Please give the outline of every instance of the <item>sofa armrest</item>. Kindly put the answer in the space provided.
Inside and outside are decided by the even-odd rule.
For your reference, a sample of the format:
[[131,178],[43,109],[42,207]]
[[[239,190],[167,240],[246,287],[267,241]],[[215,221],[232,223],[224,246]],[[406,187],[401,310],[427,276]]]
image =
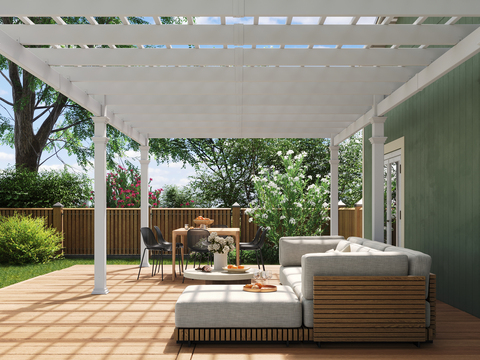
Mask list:
[[302,257],[302,283],[301,288],[303,296],[309,300],[313,300],[313,280],[314,276],[404,276],[408,275],[408,259],[407,255],[399,253],[390,253],[356,252],[354,253],[329,253],[307,254]]
[[330,249],[334,249],[341,240],[345,240],[343,236],[314,236],[310,237],[282,237],[279,241],[279,263],[283,266],[300,266],[302,256],[309,253],[323,253]]

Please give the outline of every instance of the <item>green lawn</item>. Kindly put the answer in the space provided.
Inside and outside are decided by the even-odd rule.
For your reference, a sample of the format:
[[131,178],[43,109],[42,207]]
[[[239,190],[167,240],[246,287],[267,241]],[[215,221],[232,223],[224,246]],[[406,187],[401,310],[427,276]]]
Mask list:
[[[20,266],[10,265],[0,265],[0,288],[14,284],[31,278],[69,267],[75,265],[94,265],[94,259],[60,259],[44,264],[32,264]],[[139,259],[116,259],[114,260],[107,260],[107,264],[112,265],[138,265],[140,261]],[[169,262],[164,260],[164,264]]]

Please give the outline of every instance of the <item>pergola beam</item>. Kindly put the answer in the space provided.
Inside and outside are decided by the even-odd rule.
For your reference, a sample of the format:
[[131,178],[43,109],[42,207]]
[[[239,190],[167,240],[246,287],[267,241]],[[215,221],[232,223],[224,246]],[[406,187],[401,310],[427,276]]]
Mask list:
[[[255,66],[275,65],[282,66],[298,66],[302,65],[313,66],[371,66],[375,65],[384,66],[427,66],[448,50],[441,48],[417,49],[404,48],[400,49],[267,49],[263,50],[255,49],[234,49],[243,51],[244,65]],[[138,66],[146,65],[159,66],[169,65],[186,66],[192,65],[207,66],[230,66],[235,65],[235,52],[230,49],[149,49],[145,52],[130,48],[126,49],[62,49],[30,48],[30,52],[44,61],[49,65],[72,65],[76,66],[85,65]]]
[[[197,94],[202,95],[213,94],[235,94],[235,88],[236,82],[231,81],[202,82],[197,81],[181,82],[152,81],[148,82],[134,82],[121,81],[117,82],[76,82],[75,85],[89,94],[109,95],[146,94],[192,95]],[[404,83],[398,82],[306,82],[302,83],[298,82],[244,82],[243,87],[243,94],[261,94],[259,95],[274,94],[331,94],[346,95],[350,94],[375,95],[389,95]]]
[[[265,67],[261,68],[245,67],[243,71],[243,82],[296,82],[300,83],[311,82],[372,82],[399,82],[404,83],[425,67],[421,66],[414,66],[412,67],[357,67],[353,68],[347,67],[307,67],[285,68]],[[235,69],[231,67],[162,67],[150,68],[142,67],[54,67],[54,70],[74,82],[108,82],[115,83],[120,81],[145,82],[157,81],[188,82],[195,81],[204,83],[213,82],[235,82]]]
[[[197,105],[185,105],[181,106],[165,105],[149,105],[141,106],[115,105],[108,108],[121,118],[125,114],[199,114],[232,114],[236,113],[236,106],[216,105],[205,106]],[[288,106],[284,105],[278,106],[249,106],[243,105],[243,114],[348,114],[358,114],[358,116],[366,113],[372,106]]]
[[[390,25],[386,26],[372,25],[331,25],[320,27],[316,25],[290,26],[279,27],[269,25],[241,26],[243,34],[240,45],[263,45],[267,44],[298,45],[310,44],[317,45],[334,45],[339,44],[362,45],[419,45],[423,44],[436,45],[454,45],[480,25],[453,25],[449,27],[442,25],[424,25],[420,26],[406,25]],[[111,44],[122,45],[145,44],[171,45],[192,44],[236,44],[239,38],[235,36],[234,26],[205,25],[199,26],[153,26],[137,25],[125,26],[101,25],[94,27],[86,25],[68,25],[59,31],[58,27],[50,25],[37,25],[33,28],[15,25],[4,25],[1,29],[24,45],[86,44]]]
[[144,0],[140,2],[133,2],[129,0],[84,0],[80,1],[68,0],[59,1],[55,0],[17,0],[3,4],[2,13],[6,16],[19,16],[19,15],[40,17],[51,16],[81,16],[87,14],[95,16],[148,16],[153,13],[163,16],[231,16],[237,17],[250,16],[312,16],[319,14],[326,16],[382,16],[386,14],[398,17],[427,16],[443,17],[450,16],[480,16],[480,8],[477,0],[461,0],[451,1],[425,0],[420,1],[416,0],[391,1],[379,0],[319,0],[315,1],[305,0],[297,0],[293,2],[289,0],[199,0]]
[[[285,95],[281,94],[267,95],[253,94],[255,95],[241,94],[243,105],[248,106],[271,106],[275,105],[304,106],[340,106],[344,105],[349,106],[367,106],[372,104],[372,95],[320,95],[316,94],[300,95]],[[110,95],[106,96],[107,105],[126,105],[130,106],[161,105],[197,105],[201,106],[218,105],[237,105],[237,95],[233,94],[205,95],[150,95],[142,94],[140,95]]]

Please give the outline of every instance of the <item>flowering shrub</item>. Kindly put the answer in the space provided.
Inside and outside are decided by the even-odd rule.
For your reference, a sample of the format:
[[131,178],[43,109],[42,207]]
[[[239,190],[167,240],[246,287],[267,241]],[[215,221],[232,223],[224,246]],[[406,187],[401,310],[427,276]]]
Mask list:
[[212,232],[208,238],[209,246],[208,244],[208,249],[210,252],[222,254],[228,254],[231,250],[235,250],[236,248],[235,242],[233,238],[231,236],[223,237],[218,236],[216,232]]
[[260,176],[254,176],[253,180],[258,199],[252,202],[246,212],[252,217],[248,220],[268,229],[268,240],[273,243],[274,247],[278,247],[279,238],[285,236],[307,236],[320,235],[329,218],[327,212],[329,192],[329,180],[317,175],[313,184],[307,186],[307,179],[313,180],[312,176],[305,176],[306,166],[302,164],[306,153],[302,153],[293,157],[293,151],[289,149],[284,156],[281,151],[277,153],[284,165],[285,173],[281,173],[272,166],[259,172]]
[[[132,166],[125,168],[119,165],[116,173],[108,173],[106,181],[107,183],[107,208],[136,208],[140,207],[141,199],[141,177],[136,168]],[[153,190],[151,186],[149,186],[148,199],[152,207],[160,207],[160,196],[163,190],[164,189],[159,189]],[[92,190],[90,199],[93,205],[94,197],[94,193]],[[150,177],[148,184],[150,184],[152,180]]]

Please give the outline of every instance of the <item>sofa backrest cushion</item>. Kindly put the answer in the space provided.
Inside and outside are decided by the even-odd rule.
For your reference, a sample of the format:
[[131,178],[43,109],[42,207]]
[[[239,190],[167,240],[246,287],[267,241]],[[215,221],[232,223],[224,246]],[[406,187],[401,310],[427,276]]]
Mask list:
[[[364,246],[372,248],[380,251],[384,251],[388,246],[391,246],[377,241],[368,240],[366,239],[362,239],[364,240],[361,245]],[[347,240],[350,241],[351,237]],[[357,237],[356,239],[358,239]]]
[[340,241],[339,241],[335,249],[337,251],[343,251],[346,247],[350,245],[350,242],[346,240],[342,240]]
[[333,252],[329,253],[306,254],[301,258],[302,271],[302,293],[306,300],[313,300],[313,276],[404,276],[408,275],[408,257],[406,254],[390,252],[388,253],[366,252],[352,252],[348,253]]
[[425,299],[429,298],[428,297],[429,283],[429,277],[431,268],[431,264],[432,260],[430,256],[424,253],[410,249],[403,248],[394,246],[387,246],[384,251],[386,253],[391,253],[393,252],[398,253],[402,253],[408,256],[408,275],[419,276],[425,276],[426,284],[426,290]]
[[302,256],[309,253],[316,253],[325,252],[330,249],[334,249],[341,240],[345,241],[343,236],[313,236],[311,237],[282,237],[279,241],[279,263],[283,266],[300,266]]
[[352,243],[356,243],[357,244],[362,245],[363,243],[366,239],[358,237],[349,237],[347,240]]

